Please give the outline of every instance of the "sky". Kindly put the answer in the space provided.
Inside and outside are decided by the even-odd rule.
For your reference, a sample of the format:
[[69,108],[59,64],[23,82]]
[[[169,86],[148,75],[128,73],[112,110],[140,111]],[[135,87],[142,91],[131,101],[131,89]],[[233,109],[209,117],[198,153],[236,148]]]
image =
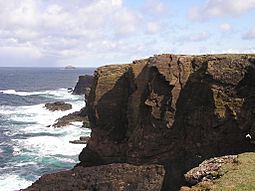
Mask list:
[[255,0],[155,0],[40,0],[0,0],[0,66],[52,67],[60,67],[68,65],[79,67],[96,67],[108,64],[130,63],[134,60],[144,58],[163,53],[184,54],[243,53],[255,53]]

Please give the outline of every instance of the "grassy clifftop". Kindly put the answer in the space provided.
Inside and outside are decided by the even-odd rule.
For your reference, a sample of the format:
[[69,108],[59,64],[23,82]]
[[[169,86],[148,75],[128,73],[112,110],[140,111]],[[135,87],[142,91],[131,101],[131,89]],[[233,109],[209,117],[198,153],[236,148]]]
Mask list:
[[254,191],[255,189],[255,152],[246,152],[248,153],[239,154],[235,163],[227,163],[222,165],[217,172],[215,172],[216,176],[219,176],[220,178],[210,181],[203,181],[194,186],[190,188],[184,187],[182,187],[181,191],[237,191]]

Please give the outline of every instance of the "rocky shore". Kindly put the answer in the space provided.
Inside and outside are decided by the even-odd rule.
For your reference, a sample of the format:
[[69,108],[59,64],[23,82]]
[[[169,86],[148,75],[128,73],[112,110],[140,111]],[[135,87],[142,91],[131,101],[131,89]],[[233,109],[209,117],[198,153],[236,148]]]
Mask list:
[[[96,70],[87,102],[87,112],[92,133],[91,137],[79,157],[80,163],[72,170],[49,175],[45,175],[26,190],[108,190],[140,190],[153,190],[170,191],[180,190],[182,186],[189,186],[189,180],[196,181],[195,177],[188,173],[185,180],[185,174],[203,161],[218,156],[231,155],[254,150],[255,128],[255,55],[209,55],[193,56],[164,54],[155,56],[147,59],[135,61],[131,64],[121,65],[113,65],[101,67]],[[203,179],[203,174],[197,179]],[[247,140],[247,134],[251,135]]]

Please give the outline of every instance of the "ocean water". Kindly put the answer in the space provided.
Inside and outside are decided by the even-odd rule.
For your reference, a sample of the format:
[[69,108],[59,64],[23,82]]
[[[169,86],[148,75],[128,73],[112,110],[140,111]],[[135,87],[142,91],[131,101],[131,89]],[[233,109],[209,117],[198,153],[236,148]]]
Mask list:
[[[84,97],[75,95],[68,93],[67,88],[74,88],[79,75],[89,74],[93,74],[93,69],[85,69],[65,70],[58,68],[0,68],[0,191],[11,191],[25,188],[44,174],[71,168],[78,162],[78,155],[85,145],[73,144],[69,143],[70,140],[79,139],[80,136],[90,136],[90,129],[82,128],[79,122],[63,128],[55,128],[46,126],[53,124],[56,119],[69,113],[78,110],[84,106]],[[50,112],[44,108],[44,104],[48,102],[61,101],[73,104],[73,110]]]

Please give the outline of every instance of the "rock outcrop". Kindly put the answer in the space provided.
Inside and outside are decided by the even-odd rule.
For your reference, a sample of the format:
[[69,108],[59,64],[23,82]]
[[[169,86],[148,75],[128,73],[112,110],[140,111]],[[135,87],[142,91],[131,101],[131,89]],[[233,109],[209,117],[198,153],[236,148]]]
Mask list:
[[208,160],[203,161],[199,166],[192,169],[186,173],[185,174],[184,176],[186,181],[189,185],[194,185],[203,182],[211,181],[217,179],[223,175],[219,170],[223,164],[229,163],[238,164],[238,162],[237,155],[229,155],[227,156],[215,157]]
[[87,144],[88,141],[90,137],[82,136],[78,139],[80,140],[75,140],[69,141],[69,143],[78,144]]
[[59,101],[51,103],[46,103],[45,106],[45,108],[49,110],[54,112],[55,111],[64,111],[72,109],[72,105],[68,103],[66,103],[62,101]]
[[162,190],[178,190],[180,185],[184,183],[184,173],[206,159],[216,156],[239,153],[254,147],[244,136],[249,133],[255,139],[254,111],[255,99],[255,55],[209,55],[199,56],[169,55],[165,54],[138,61],[128,65],[116,65],[101,67],[96,70],[95,77],[88,100],[88,112],[92,133],[91,138],[83,151],[79,156],[82,166],[89,166],[114,163],[149,164],[163,164],[167,170]]
[[83,76],[79,76],[79,79],[72,93],[72,94],[79,95],[84,95],[87,90],[85,89],[90,88],[91,85],[93,80],[93,76],[89,75],[85,75]]
[[164,168],[159,165],[151,165],[137,166],[126,164],[113,164],[109,165],[105,165],[93,167],[77,167],[72,170],[55,173],[48,175],[43,176],[31,186],[23,191],[39,191],[37,190],[46,191],[132,191],[136,190],[143,191],[153,191],[160,190],[161,185],[163,181],[164,175]]
[[85,112],[86,108],[86,107],[83,108],[79,111],[74,112],[57,119],[55,123],[51,126],[56,127],[63,127],[69,125],[73,122],[83,122],[84,125],[85,123],[84,127],[89,128],[89,123],[86,111]]
[[[185,184],[184,174],[205,160],[217,156],[236,154],[254,149],[253,143],[255,136],[255,55],[210,55],[192,56],[163,54],[146,59],[135,61],[131,64],[106,66],[98,68],[95,73],[94,79],[87,102],[87,111],[92,131],[91,138],[79,156],[80,162],[79,166],[84,167],[84,173],[89,169],[96,174],[101,174],[90,166],[106,165],[109,169],[108,173],[114,174],[115,170],[110,164],[117,163],[128,163],[134,165],[163,165],[166,171],[163,184],[160,186],[162,191],[179,190],[181,186]],[[60,184],[69,185],[69,179],[65,178]],[[248,140],[246,134],[250,134],[250,138]],[[159,187],[150,190],[160,190]],[[134,176],[138,177],[134,169]],[[86,183],[82,184],[91,185]]]

